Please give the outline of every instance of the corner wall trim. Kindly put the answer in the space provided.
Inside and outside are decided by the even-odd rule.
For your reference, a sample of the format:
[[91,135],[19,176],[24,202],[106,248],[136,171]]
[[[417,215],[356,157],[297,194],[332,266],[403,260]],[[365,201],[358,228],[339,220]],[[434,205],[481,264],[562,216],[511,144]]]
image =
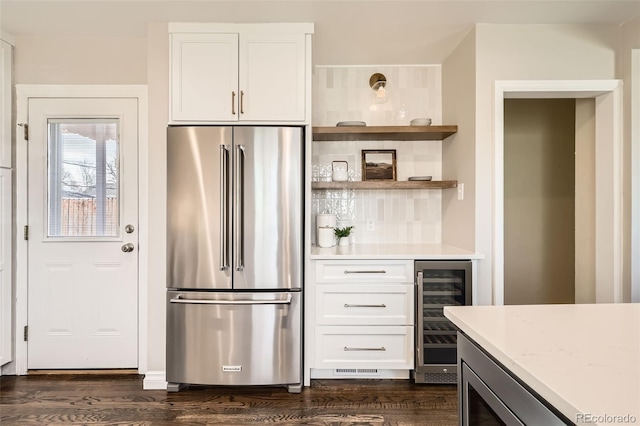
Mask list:
[[166,375],[165,371],[148,371],[145,375],[143,382],[143,390],[166,390],[167,388]]

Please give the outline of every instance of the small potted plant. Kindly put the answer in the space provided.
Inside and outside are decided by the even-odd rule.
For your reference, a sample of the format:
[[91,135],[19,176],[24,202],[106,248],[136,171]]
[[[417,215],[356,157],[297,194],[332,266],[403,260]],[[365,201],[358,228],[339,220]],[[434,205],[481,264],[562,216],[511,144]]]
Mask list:
[[338,244],[341,245],[348,245],[349,243],[349,237],[354,226],[349,226],[342,228],[336,227],[334,230],[335,235],[338,239]]

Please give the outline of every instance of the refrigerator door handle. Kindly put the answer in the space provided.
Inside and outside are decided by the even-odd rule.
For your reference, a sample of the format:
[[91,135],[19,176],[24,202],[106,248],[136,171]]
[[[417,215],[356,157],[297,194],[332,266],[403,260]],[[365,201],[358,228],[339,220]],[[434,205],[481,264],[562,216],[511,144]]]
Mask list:
[[234,238],[235,244],[235,257],[234,262],[237,271],[244,271],[244,244],[243,240],[244,236],[244,169],[245,145],[236,145],[235,166],[236,177],[235,180],[236,185],[235,186],[235,234]]
[[182,294],[175,297],[177,298],[170,299],[170,303],[191,304],[221,305],[278,305],[291,304],[292,299],[292,295],[288,293],[287,299],[281,300],[220,300],[186,299],[182,299]]
[[223,271],[229,269],[228,254],[229,239],[228,230],[229,232],[228,223],[228,205],[229,201],[228,186],[228,148],[224,145],[220,145],[220,218],[220,270]]

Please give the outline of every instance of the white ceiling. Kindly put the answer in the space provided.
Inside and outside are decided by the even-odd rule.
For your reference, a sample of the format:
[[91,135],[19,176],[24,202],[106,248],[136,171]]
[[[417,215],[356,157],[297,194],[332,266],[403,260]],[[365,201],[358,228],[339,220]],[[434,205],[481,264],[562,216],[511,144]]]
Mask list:
[[[640,15],[640,0],[573,0],[555,1],[505,0],[497,1],[475,0],[388,0],[384,1],[350,0],[237,0],[229,1],[207,0],[169,0],[165,1],[149,0],[128,1],[122,0],[83,0],[67,1],[45,0],[0,0],[0,29],[16,36],[97,37],[146,37],[147,24],[153,22],[187,21],[202,22],[315,22],[314,57],[317,64],[347,64],[370,63],[373,58],[385,57],[384,63],[441,63],[475,23],[522,24],[622,24]],[[373,55],[379,49],[384,50],[384,55]]]

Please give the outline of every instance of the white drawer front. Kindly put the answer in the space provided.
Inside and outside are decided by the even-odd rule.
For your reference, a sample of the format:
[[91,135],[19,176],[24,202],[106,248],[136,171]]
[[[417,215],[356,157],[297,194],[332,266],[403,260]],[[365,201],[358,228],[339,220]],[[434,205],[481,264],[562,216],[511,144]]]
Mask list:
[[359,282],[378,283],[390,282],[403,283],[413,283],[413,262],[402,260],[352,260],[354,261],[343,260],[333,261],[327,260],[316,262],[316,282],[321,283],[355,283]]
[[316,331],[316,363],[315,368],[367,368],[390,369],[412,369],[414,365],[413,338],[413,326],[345,326],[317,326]]
[[414,325],[414,288],[413,284],[352,285],[329,284],[316,286],[316,324],[321,325]]

